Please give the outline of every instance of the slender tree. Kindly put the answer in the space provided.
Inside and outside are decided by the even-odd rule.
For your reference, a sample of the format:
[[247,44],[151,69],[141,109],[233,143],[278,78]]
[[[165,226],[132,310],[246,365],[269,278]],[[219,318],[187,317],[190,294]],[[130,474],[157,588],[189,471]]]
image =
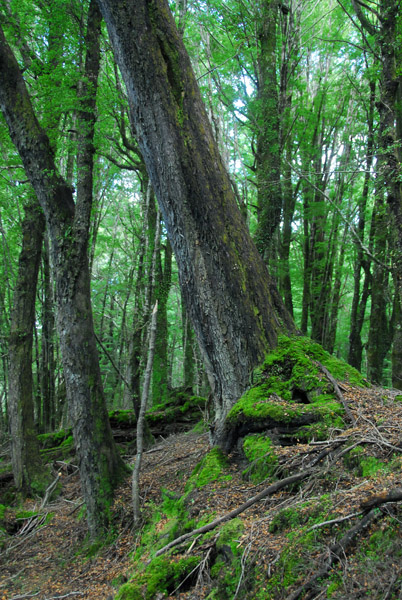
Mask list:
[[17,489],[25,495],[44,492],[50,477],[41,460],[34,418],[32,363],[32,346],[35,317],[35,301],[38,275],[45,223],[42,211],[35,199],[30,199],[25,208],[25,215],[22,225],[23,235],[16,286],[14,292],[9,343],[9,381],[8,410],[11,438],[11,453],[14,479]]
[[[0,103],[13,141],[19,152],[26,171],[44,212],[51,242],[51,257],[56,285],[57,321],[70,414],[79,462],[81,482],[87,507],[88,523],[92,536],[98,535],[105,525],[108,517],[108,505],[112,497],[113,490],[126,471],[113,440],[105,404],[92,318],[87,247],[92,194],[86,178],[92,177],[92,166],[88,157],[84,163],[87,169],[78,175],[86,181],[78,184],[86,189],[79,197],[75,207],[71,188],[58,173],[49,139],[37,120],[17,62],[1,30],[0,33]],[[81,97],[82,118],[84,122],[90,114],[92,122],[83,131],[85,150],[92,156],[93,121],[96,84],[100,57],[99,48],[100,16],[96,3],[91,1],[88,17],[87,36],[87,63],[86,73],[92,88],[92,94],[88,89]]]

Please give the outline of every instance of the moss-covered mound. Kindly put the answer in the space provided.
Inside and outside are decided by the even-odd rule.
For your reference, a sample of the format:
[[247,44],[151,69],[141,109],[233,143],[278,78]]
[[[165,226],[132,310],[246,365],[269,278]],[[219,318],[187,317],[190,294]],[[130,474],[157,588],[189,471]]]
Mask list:
[[227,449],[231,450],[240,438],[244,438],[247,434],[267,432],[271,439],[278,443],[291,443],[295,441],[325,438],[329,428],[342,428],[344,409],[334,393],[334,386],[325,371],[329,372],[334,380],[349,382],[354,385],[364,386],[367,384],[358,371],[344,362],[330,355],[319,345],[304,337],[281,337],[277,348],[267,356],[263,364],[253,374],[254,384],[237,402],[227,416]]
[[205,398],[193,395],[186,390],[179,389],[177,390],[172,390],[166,402],[162,404],[154,406],[146,415],[147,422],[154,435],[159,433],[166,434],[189,430],[202,418],[206,402]]

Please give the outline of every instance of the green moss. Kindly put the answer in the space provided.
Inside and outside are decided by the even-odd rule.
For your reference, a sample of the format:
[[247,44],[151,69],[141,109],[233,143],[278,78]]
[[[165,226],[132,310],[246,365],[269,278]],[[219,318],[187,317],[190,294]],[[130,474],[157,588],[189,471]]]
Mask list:
[[331,498],[325,495],[318,500],[310,501],[297,506],[284,509],[277,514],[270,526],[270,532],[275,533],[289,531],[286,535],[288,543],[282,552],[280,558],[275,567],[275,571],[269,580],[266,589],[266,598],[272,598],[281,597],[281,590],[289,588],[297,583],[301,576],[305,576],[311,572],[312,565],[308,557],[321,553],[327,547],[328,531],[325,527],[312,531],[310,530],[312,526],[335,517],[335,514],[331,512],[333,508]]
[[397,395],[396,397],[395,395],[394,401],[398,402],[402,402],[402,395]]
[[242,566],[241,561],[244,550],[240,545],[239,542],[244,530],[244,525],[240,518],[236,518],[223,525],[220,529],[219,536],[216,542],[217,557],[211,568],[210,573],[215,585],[213,592],[207,597],[210,599],[226,600],[234,596],[242,570]]
[[18,519],[28,519],[34,517],[38,515],[38,512],[36,511],[19,510],[15,512],[15,518]]
[[202,487],[214,481],[226,481],[231,479],[231,475],[225,475],[224,472],[228,465],[227,459],[219,448],[213,448],[197,465],[194,469],[186,485],[185,492],[187,493],[195,487]]
[[117,425],[129,427],[135,427],[136,423],[136,419],[134,411],[130,410],[112,410],[108,412],[109,416],[109,419],[113,425],[115,422]]
[[275,376],[279,376],[281,381],[288,381],[290,390],[294,388],[299,388],[307,392],[322,385],[328,388],[328,383],[324,381],[318,367],[313,361],[317,361],[327,368],[335,379],[348,382],[354,385],[365,387],[367,383],[359,372],[345,362],[329,354],[320,345],[305,337],[292,337],[280,336],[277,348],[267,356],[262,366],[254,373],[257,379],[262,377],[269,382],[270,378],[275,385]]
[[[290,338],[282,336],[279,340],[278,347],[267,356],[263,364],[255,370],[253,379],[256,383],[246,392],[232,408],[227,417],[228,425],[233,427],[237,424],[252,423],[269,428],[280,425],[292,431],[293,438],[302,440],[321,439],[326,438],[330,429],[344,429],[342,417],[345,408],[336,400],[332,384],[319,368],[318,362],[328,369],[335,379],[348,381],[354,384],[365,385],[363,378],[356,370],[342,361],[331,356],[318,345],[307,338],[299,337]],[[298,432],[293,431],[296,426],[300,428]]]
[[242,416],[256,420],[268,420],[278,424],[290,424],[298,420],[304,415],[309,415],[312,420],[319,420],[325,417],[334,417],[343,414],[343,407],[330,396],[319,396],[316,401],[310,404],[298,404],[290,402],[285,402],[275,397],[273,398],[266,386],[258,386],[247,391],[233,407],[228,414],[228,420],[233,422],[241,420]]
[[230,546],[233,553],[237,553],[240,538],[244,531],[244,524],[240,518],[235,518],[222,525],[219,532],[219,536],[216,543],[216,547],[218,551],[222,549],[224,545]]
[[208,431],[208,427],[206,422],[202,419],[201,420],[197,422],[195,426],[192,428],[191,432],[193,433],[200,434],[204,433]]
[[393,463],[387,464],[378,460],[376,457],[368,455],[366,449],[361,446],[357,446],[344,456],[343,462],[346,468],[355,472],[359,477],[375,477],[379,471],[386,472],[393,470]]
[[275,453],[272,441],[269,437],[262,435],[250,435],[245,438],[243,445],[243,450],[248,460],[251,464],[243,473],[243,475],[251,479],[254,483],[258,483],[273,475],[277,467],[278,459]]
[[150,600],[154,598],[157,593],[168,594],[173,592],[189,575],[199,564],[199,558],[194,556],[178,559],[177,561],[174,557],[160,557],[154,558],[146,568],[144,572],[136,575],[132,582],[124,584],[120,589],[115,600]]
[[54,448],[60,446],[68,438],[72,436],[72,432],[70,428],[66,430],[62,429],[61,431],[42,434],[37,435],[41,448],[46,449]]

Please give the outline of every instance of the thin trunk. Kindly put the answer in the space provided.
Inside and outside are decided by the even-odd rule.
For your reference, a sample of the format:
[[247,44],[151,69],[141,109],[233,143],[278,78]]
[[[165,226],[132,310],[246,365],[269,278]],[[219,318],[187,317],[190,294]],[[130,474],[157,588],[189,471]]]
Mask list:
[[145,414],[148,402],[155,349],[155,343],[157,323],[157,301],[153,309],[151,319],[149,341],[147,361],[144,377],[143,389],[141,399],[141,405],[137,423],[137,453],[132,478],[132,495],[134,518],[134,525],[137,527],[140,519],[140,505],[139,482],[140,473],[142,458],[144,443],[144,432]]
[[55,426],[56,413],[55,400],[55,372],[54,341],[55,320],[53,306],[54,308],[54,302],[50,272],[49,255],[49,244],[47,236],[45,234],[44,245],[44,249],[42,262],[43,266],[43,277],[42,286],[43,290],[42,313],[41,352],[40,363],[41,382],[40,380],[43,411],[43,425],[46,432],[54,430]]
[[166,400],[169,389],[168,382],[168,327],[167,304],[171,285],[172,265],[172,251],[168,239],[164,247],[164,262],[162,270],[161,257],[161,250],[159,247],[158,256],[156,294],[158,305],[157,332],[156,345],[154,360],[154,365],[152,379],[152,390],[153,404],[162,403]]
[[[370,266],[367,258],[364,254],[361,245],[357,244],[357,256],[354,268],[354,287],[351,314],[351,323],[350,328],[348,362],[360,371],[361,367],[363,346],[361,337],[361,333],[364,320],[364,316],[369,295]],[[364,242],[366,218],[365,217],[373,159],[374,135],[374,119],[375,91],[376,87],[374,82],[370,82],[370,102],[367,117],[367,123],[368,129],[367,138],[366,169],[362,193],[359,199],[359,217],[357,231],[361,242]],[[363,290],[361,292],[361,272],[363,268],[364,276]]]
[[195,383],[195,375],[194,371],[195,367],[194,352],[194,334],[187,314],[184,305],[182,305],[182,324],[183,346],[183,382],[185,389],[193,390],[193,387]]
[[18,275],[14,293],[9,344],[9,359],[10,363],[8,405],[11,440],[11,448],[13,472],[16,487],[24,496],[44,492],[49,482],[49,475],[42,462],[39,451],[39,445],[34,420],[34,410],[32,364],[32,348],[35,317],[35,298],[45,223],[43,214],[37,202],[32,199],[25,209],[25,217],[22,224],[23,233],[22,246],[19,259]]
[[257,110],[256,121],[257,131],[256,174],[258,215],[258,227],[256,235],[256,241],[258,249],[268,261],[274,250],[274,236],[279,226],[282,213],[281,166],[279,106],[278,101],[277,64],[276,58],[277,32],[280,3],[276,0],[264,0],[256,4],[259,14],[258,43],[259,48],[257,82]]

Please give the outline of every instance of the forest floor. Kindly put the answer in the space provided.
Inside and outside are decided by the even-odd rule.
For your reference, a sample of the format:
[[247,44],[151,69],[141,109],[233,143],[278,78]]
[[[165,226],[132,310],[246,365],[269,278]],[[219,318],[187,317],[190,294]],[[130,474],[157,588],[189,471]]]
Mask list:
[[[234,547],[221,547],[221,561],[227,568],[214,576],[212,568],[220,529],[216,528],[206,537],[196,536],[174,550],[175,561],[182,556],[197,556],[197,568],[173,589],[144,598],[176,598],[193,600],[210,597],[219,600],[229,598],[369,598],[387,600],[402,598],[402,510],[399,502],[386,502],[387,498],[402,501],[402,402],[395,401],[395,393],[379,388],[362,389],[344,386],[344,395],[356,421],[355,426],[330,432],[327,440],[284,446],[277,449],[279,463],[276,480],[310,469],[315,456],[316,465],[308,476],[297,485],[288,486],[254,503],[237,517],[243,523]],[[115,597],[120,586],[133,576],[133,554],[140,546],[143,532],[133,530],[130,477],[118,490],[113,508],[113,528],[109,540],[95,552],[88,551],[86,522],[82,515],[82,501],[77,469],[61,461],[57,466],[61,474],[62,490],[56,500],[39,509],[40,501],[27,501],[24,508],[28,513],[19,517],[11,510],[5,514],[8,534],[3,543],[0,559],[0,600],[74,598],[85,600],[110,600]],[[145,527],[154,507],[161,504],[163,497],[180,498],[195,467],[210,449],[207,434],[190,432],[173,435],[159,441],[144,455],[141,489]],[[275,479],[255,485],[243,479],[244,457],[234,452],[225,471],[225,476],[192,490],[187,500],[188,517],[201,524],[226,514],[269,486]],[[156,524],[156,533],[165,531],[167,517]],[[152,557],[150,548],[141,559],[144,564]],[[359,526],[367,514],[371,515],[365,528]],[[322,578],[314,582],[317,572]]]

